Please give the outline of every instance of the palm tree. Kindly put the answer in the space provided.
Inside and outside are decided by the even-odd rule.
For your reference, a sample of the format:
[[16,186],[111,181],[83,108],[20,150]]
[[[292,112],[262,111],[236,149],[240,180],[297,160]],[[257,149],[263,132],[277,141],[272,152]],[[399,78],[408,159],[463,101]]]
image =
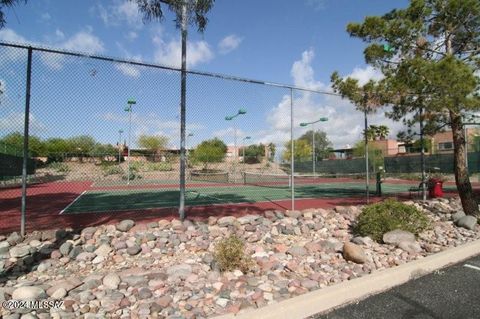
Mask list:
[[384,140],[388,137],[389,133],[389,128],[385,125],[381,125],[377,127],[376,132],[377,138],[378,136],[380,140]]

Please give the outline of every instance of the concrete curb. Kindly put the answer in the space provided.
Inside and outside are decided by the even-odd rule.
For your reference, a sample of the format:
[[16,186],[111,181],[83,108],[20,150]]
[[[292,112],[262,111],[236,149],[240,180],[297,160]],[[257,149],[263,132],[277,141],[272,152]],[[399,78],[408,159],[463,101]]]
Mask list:
[[279,319],[283,318],[294,319],[300,319],[331,310],[336,307],[353,302],[359,299],[363,299],[370,295],[376,294],[404,283],[410,280],[435,271],[451,264],[457,263],[476,255],[480,254],[480,239],[415,261],[395,267],[375,272],[369,275],[314,291],[257,309],[240,312],[236,315],[232,314],[228,314],[215,317],[215,319],[246,319],[254,318],[271,319]]

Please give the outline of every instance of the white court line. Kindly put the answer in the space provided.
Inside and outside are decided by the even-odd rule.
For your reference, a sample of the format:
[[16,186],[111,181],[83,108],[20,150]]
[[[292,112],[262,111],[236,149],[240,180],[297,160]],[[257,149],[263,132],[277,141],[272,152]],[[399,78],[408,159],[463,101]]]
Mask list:
[[63,214],[64,212],[65,211],[72,205],[82,196],[87,192],[86,190],[84,191],[78,196],[68,205],[62,210],[60,211],[59,215]]
[[464,268],[465,267],[473,269],[480,271],[480,267],[475,266],[468,264],[464,264]]

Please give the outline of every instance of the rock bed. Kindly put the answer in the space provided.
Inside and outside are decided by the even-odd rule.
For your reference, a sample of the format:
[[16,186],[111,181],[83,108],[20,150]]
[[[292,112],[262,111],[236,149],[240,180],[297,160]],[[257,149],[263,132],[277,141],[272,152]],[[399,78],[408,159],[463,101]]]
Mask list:
[[[230,312],[236,313],[243,309],[260,307],[331,285],[365,275],[377,270],[393,267],[479,238],[478,225],[472,230],[455,226],[452,220],[461,217],[461,207],[457,199],[441,199],[420,203],[409,202],[423,210],[432,221],[432,228],[420,234],[415,241],[407,243],[378,244],[367,237],[352,237],[351,225],[361,211],[361,207],[337,207],[333,209],[309,209],[301,211],[268,211],[262,216],[225,217],[219,218],[211,217],[204,223],[160,220],[154,223],[136,225],[131,221],[123,221],[119,224],[85,228],[79,233],[66,230],[35,232],[23,240],[15,232],[8,237],[0,236],[0,301],[25,298],[65,300],[61,309],[40,310],[28,312],[1,310],[3,318],[203,318]],[[254,261],[254,268],[248,274],[238,271],[220,273],[214,259],[215,243],[231,234],[235,234],[247,242],[247,253]]]

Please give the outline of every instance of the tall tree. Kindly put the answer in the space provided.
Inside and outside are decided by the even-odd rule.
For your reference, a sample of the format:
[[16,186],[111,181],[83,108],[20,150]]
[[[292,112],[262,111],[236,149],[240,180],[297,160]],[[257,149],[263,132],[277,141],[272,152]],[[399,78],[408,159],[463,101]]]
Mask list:
[[[0,0],[0,29],[4,27],[6,23],[4,10],[12,7],[16,4],[20,2],[22,2],[22,0]],[[27,3],[27,0],[23,0],[23,2]]]
[[223,162],[228,149],[225,143],[217,138],[213,138],[215,139],[206,140],[199,144],[196,148],[193,155],[194,159],[200,162],[203,162],[204,166],[203,170],[208,170],[208,163],[218,163]]
[[140,147],[147,149],[153,153],[154,154],[159,154],[162,149],[163,151],[166,147],[168,142],[168,138],[164,136],[158,135],[147,135],[143,134],[138,137],[138,141],[137,142]]
[[[295,141],[294,146],[294,160],[297,161],[307,161],[311,160],[312,152],[311,141],[309,144],[308,140],[300,139]],[[291,142],[289,141],[285,143],[285,149],[282,155],[283,155],[283,159],[288,162],[290,162],[291,158]]]
[[[321,160],[319,159],[327,158],[333,146],[331,142],[328,138],[325,132],[316,130],[315,133],[315,157],[316,161]],[[298,140],[306,140],[311,146],[313,141],[313,130],[309,130],[301,136]]]
[[388,136],[390,131],[388,127],[385,125],[378,125],[376,129],[376,134],[380,140],[385,140]]
[[163,19],[162,3],[168,6],[171,11],[175,12],[176,16],[176,26],[181,29],[181,78],[180,111],[180,181],[179,216],[181,220],[185,220],[185,192],[186,184],[185,180],[186,166],[186,150],[185,148],[186,138],[185,134],[186,130],[186,81],[187,77],[186,73],[187,59],[187,29],[188,24],[193,24],[197,26],[199,31],[203,32],[207,24],[208,20],[206,16],[213,6],[215,0],[129,0],[137,3],[139,9],[144,15],[144,20],[150,20],[154,19],[159,20]]
[[435,128],[447,122],[453,133],[455,178],[462,205],[466,214],[478,216],[478,206],[474,196],[465,163],[465,140],[463,116],[465,112],[480,110],[480,99],[478,95],[479,80],[474,73],[480,68],[480,2],[476,0],[412,0],[406,9],[394,10],[382,16],[366,17],[363,23],[351,23],[346,27],[351,36],[359,38],[369,44],[364,51],[366,62],[380,69],[386,77],[382,82],[385,90],[382,99],[393,106],[390,115],[393,119],[400,119],[412,114],[419,117],[419,121],[436,124]]

